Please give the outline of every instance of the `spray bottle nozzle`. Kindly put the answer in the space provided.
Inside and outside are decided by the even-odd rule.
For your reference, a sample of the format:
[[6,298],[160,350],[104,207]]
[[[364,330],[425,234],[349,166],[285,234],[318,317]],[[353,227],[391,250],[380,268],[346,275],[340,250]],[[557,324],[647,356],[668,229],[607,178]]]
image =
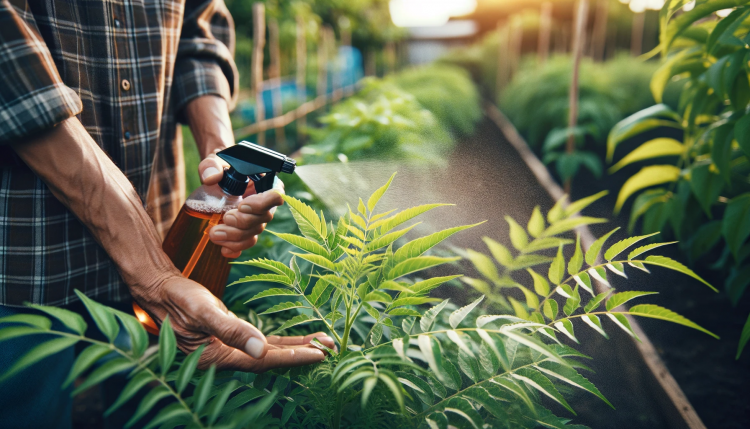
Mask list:
[[296,166],[296,161],[280,153],[250,142],[243,141],[216,154],[229,164],[230,168],[224,171],[224,175],[219,184],[224,191],[233,195],[243,195],[249,181],[254,181],[256,192],[261,193],[272,188],[276,173],[280,172],[292,174]]

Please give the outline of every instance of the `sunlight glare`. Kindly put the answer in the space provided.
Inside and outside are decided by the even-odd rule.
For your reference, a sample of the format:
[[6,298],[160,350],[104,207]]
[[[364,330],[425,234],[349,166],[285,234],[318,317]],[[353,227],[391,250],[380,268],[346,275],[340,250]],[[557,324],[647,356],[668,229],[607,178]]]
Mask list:
[[392,20],[395,25],[401,27],[434,26],[440,26],[445,24],[451,17],[469,14],[475,10],[477,4],[476,0],[391,0],[389,4],[389,8]]

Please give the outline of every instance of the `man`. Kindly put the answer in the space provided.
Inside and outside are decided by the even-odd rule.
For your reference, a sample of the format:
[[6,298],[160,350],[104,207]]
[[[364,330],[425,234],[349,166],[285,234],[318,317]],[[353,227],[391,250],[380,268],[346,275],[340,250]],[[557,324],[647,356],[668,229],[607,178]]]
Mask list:
[[[204,184],[218,183],[224,166],[214,153],[234,143],[228,112],[236,100],[238,78],[232,55],[234,40],[232,20],[222,1],[70,0],[0,0],[0,185],[0,316],[31,311],[20,308],[24,302],[63,306],[75,302],[74,288],[101,301],[123,301],[132,298],[158,322],[169,316],[181,349],[188,352],[207,342],[201,365],[215,364],[221,369],[261,371],[276,367],[304,365],[324,360],[323,352],[308,345],[312,337],[264,337],[259,330],[234,315],[202,286],[182,277],[161,249],[161,241],[184,201],[184,183],[179,122],[189,124],[203,159],[198,168]],[[224,224],[212,228],[210,237],[230,259],[252,246],[282,200],[279,190],[246,197],[238,209],[225,213]],[[43,420],[52,403],[21,396],[12,386],[32,384],[29,373],[14,378],[0,388],[0,427],[67,427],[66,419]],[[0,349],[0,370],[34,344],[5,342]],[[61,395],[56,386],[34,385],[38,394]],[[332,347],[334,342],[322,333],[314,335]],[[60,414],[71,406],[62,402]],[[45,372],[56,368],[47,361]]]

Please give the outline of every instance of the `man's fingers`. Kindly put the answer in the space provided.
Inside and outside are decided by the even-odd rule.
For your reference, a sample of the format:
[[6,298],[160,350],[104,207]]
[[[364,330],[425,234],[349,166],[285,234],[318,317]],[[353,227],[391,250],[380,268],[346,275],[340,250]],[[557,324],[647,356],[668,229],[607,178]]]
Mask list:
[[225,245],[228,243],[239,243],[247,240],[262,233],[265,228],[265,224],[260,224],[247,229],[242,229],[221,225],[216,226],[211,229],[209,235],[212,242],[219,245]]
[[204,328],[212,335],[228,346],[238,349],[257,359],[263,358],[267,351],[267,344],[265,336],[258,329],[248,322],[226,313],[215,307],[211,307],[211,309],[206,309],[201,316],[205,325]]
[[241,229],[249,229],[256,226],[270,222],[273,218],[273,214],[270,210],[256,214],[248,214],[240,212],[236,209],[233,209],[226,212],[223,218],[225,226],[228,226]]
[[227,164],[219,158],[214,155],[210,155],[198,164],[199,175],[203,184],[208,185],[213,185],[218,183],[222,177],[224,168]]
[[262,214],[268,211],[273,207],[279,206],[283,204],[283,199],[281,194],[276,190],[271,190],[269,191],[258,194],[251,195],[242,200],[239,205],[239,211],[246,214]]

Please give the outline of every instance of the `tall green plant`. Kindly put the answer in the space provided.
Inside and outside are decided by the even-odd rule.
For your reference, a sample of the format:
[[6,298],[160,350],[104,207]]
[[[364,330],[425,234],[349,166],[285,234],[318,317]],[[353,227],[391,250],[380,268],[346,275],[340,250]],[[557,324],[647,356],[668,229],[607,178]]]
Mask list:
[[[736,304],[750,283],[750,243],[746,242],[750,234],[750,187],[747,180],[750,173],[750,116],[747,111],[750,100],[750,51],[746,48],[750,38],[750,1],[744,0],[698,1],[692,11],[679,13],[685,1],[668,1],[660,13],[660,44],[658,48],[664,58],[663,63],[652,78],[651,89],[656,100],[662,102],[665,85],[676,78],[685,81],[677,111],[662,104],[643,110],[620,122],[610,133],[607,145],[607,158],[611,163],[619,145],[635,136],[659,129],[674,129],[682,132],[682,139],[658,138],[647,141],[621,158],[609,169],[612,174],[627,166],[645,161],[650,164],[628,178],[618,194],[615,211],[619,212],[631,196],[636,196],[630,214],[631,229],[640,218],[644,232],[664,230],[683,241],[682,248],[692,260],[696,260],[721,244],[723,252],[713,265],[726,275],[725,289],[732,303]],[[737,354],[738,359],[750,336],[750,316],[741,336]],[[736,8],[725,18],[715,19],[714,12],[729,8]]]

